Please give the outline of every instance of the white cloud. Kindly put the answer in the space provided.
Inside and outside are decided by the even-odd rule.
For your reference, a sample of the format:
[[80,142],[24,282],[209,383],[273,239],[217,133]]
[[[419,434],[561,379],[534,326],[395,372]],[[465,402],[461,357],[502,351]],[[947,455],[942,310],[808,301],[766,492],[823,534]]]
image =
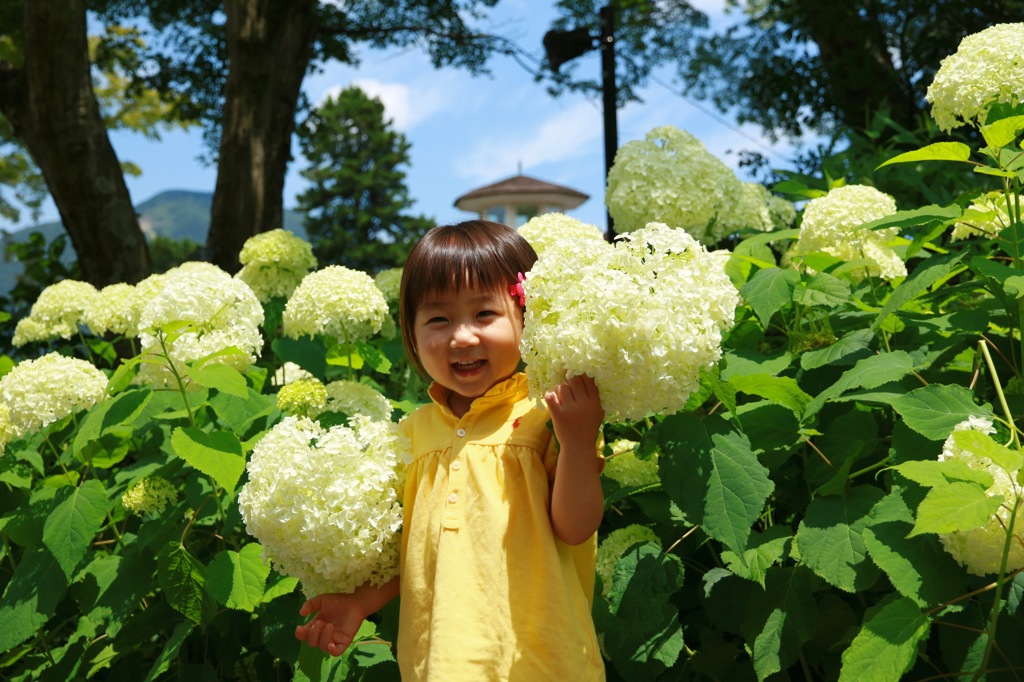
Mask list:
[[456,171],[459,176],[477,181],[485,181],[513,174],[520,162],[526,170],[540,165],[580,158],[592,153],[599,146],[603,131],[602,113],[592,104],[582,100],[544,121],[531,130],[503,128],[493,135],[483,135],[466,157],[458,161]]
[[[391,121],[394,128],[403,132],[411,130],[414,126],[438,112],[445,106],[449,96],[439,87],[431,87],[421,88],[398,82],[384,82],[374,79],[357,79],[350,84],[359,87],[369,96],[379,99],[385,106],[385,118]],[[318,104],[342,91],[343,86],[332,86],[324,92]]]

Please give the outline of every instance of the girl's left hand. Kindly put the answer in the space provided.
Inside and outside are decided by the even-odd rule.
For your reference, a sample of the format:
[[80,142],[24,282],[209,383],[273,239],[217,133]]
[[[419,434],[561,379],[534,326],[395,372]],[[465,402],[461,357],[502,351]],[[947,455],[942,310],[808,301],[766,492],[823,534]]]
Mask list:
[[604,413],[597,385],[591,377],[583,375],[567,379],[545,394],[545,400],[551,414],[553,428],[558,441],[563,445],[572,442],[589,445],[595,442],[604,417]]

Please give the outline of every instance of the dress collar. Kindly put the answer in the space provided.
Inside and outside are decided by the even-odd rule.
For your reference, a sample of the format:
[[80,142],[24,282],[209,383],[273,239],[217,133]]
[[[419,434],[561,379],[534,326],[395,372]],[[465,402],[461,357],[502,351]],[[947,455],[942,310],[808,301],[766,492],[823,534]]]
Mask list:
[[[470,408],[466,415],[471,414],[494,403],[507,400],[513,402],[520,400],[528,395],[528,383],[525,373],[517,372],[506,379],[498,382],[482,395],[472,401]],[[434,381],[428,389],[428,393],[433,402],[445,412],[454,416],[448,404],[448,399],[452,391]]]

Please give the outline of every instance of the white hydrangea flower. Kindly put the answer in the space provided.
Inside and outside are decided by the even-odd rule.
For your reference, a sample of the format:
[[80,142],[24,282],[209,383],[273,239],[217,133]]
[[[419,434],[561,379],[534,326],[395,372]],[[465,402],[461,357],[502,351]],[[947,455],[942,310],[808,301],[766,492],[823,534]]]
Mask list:
[[102,288],[98,293],[91,308],[84,312],[83,321],[94,335],[101,336],[109,332],[123,337],[134,337],[138,335],[138,321],[141,310],[138,291],[135,286],[125,283],[116,283]]
[[98,293],[94,286],[86,282],[67,279],[45,287],[31,308],[29,316],[18,322],[12,342],[14,346],[19,347],[29,342],[47,340],[58,338],[69,339],[79,333],[80,325],[84,324],[86,311],[93,307]]
[[313,418],[322,412],[327,404],[328,393],[324,384],[315,378],[308,378],[289,383],[281,388],[277,395],[276,404],[277,408],[286,413]]
[[280,387],[302,379],[307,379],[314,378],[314,375],[297,364],[290,361],[286,361],[275,372],[271,381],[271,386]]
[[[156,330],[170,329],[175,337],[167,348],[167,356],[180,374],[187,375],[186,363],[219,353],[208,361],[228,365],[244,372],[253,363],[264,345],[260,329],[263,319],[263,307],[249,286],[214,265],[206,263],[186,263],[165,273],[153,286],[158,292],[144,304],[139,321],[142,355],[149,355],[154,362],[144,362],[140,365],[139,380],[163,386],[173,384],[173,376],[162,356],[163,352]],[[232,348],[238,351],[223,353]]]
[[302,280],[318,264],[309,242],[284,229],[276,229],[258,234],[246,240],[239,254],[239,261],[242,266],[236,277],[249,285],[262,303],[275,297],[288,298]]
[[363,272],[336,265],[332,265],[307,275],[288,301],[283,314],[282,324],[284,336],[292,338],[322,334],[333,337],[343,344],[367,340],[380,331],[389,313],[387,301],[370,276]]
[[613,578],[615,565],[628,549],[634,545],[647,542],[651,542],[661,547],[662,543],[655,533],[649,527],[637,524],[634,524],[611,531],[600,543],[596,555],[595,571],[601,580],[603,596],[607,597],[610,593],[613,583]]
[[248,533],[262,543],[264,554],[279,572],[298,578],[307,597],[326,592],[350,592],[366,582],[380,586],[397,574],[402,516],[399,498],[405,464],[409,456],[409,443],[395,424],[356,417],[349,420],[352,427],[336,426],[326,430],[307,418],[290,416],[272,428],[256,445],[247,466],[248,478],[238,496],[238,505]]
[[[959,460],[974,470],[988,472],[995,481],[986,491],[989,496],[1000,495],[1005,500],[986,525],[967,531],[956,531],[938,536],[947,552],[972,575],[983,576],[999,572],[1006,533],[1003,525],[1009,525],[1013,502],[1024,494],[1024,488],[1016,482],[1017,472],[1009,472],[993,463],[988,457],[957,447],[952,435],[945,442],[938,461]],[[1011,571],[1024,567],[1024,546],[1021,542],[1024,537],[1024,505],[1018,511],[1014,524],[1015,539],[1011,544],[1006,570]],[[960,422],[953,431],[969,429],[977,430],[990,435],[995,432],[991,421],[983,417],[972,416],[968,421]]]
[[805,207],[798,240],[790,251],[790,257],[820,252],[848,261],[864,259],[872,262],[867,271],[888,280],[908,275],[905,265],[889,245],[899,234],[898,227],[870,230],[858,229],[865,223],[897,213],[896,204],[892,197],[872,187],[863,185],[849,185],[831,189],[827,194],[809,201]]
[[393,409],[391,404],[387,397],[372,387],[356,381],[336,380],[327,384],[326,389],[327,395],[325,411],[342,413],[351,417],[355,415],[362,415],[378,421],[390,421]]
[[141,516],[148,514],[158,515],[162,514],[167,505],[175,501],[178,496],[178,492],[174,485],[164,478],[159,476],[151,476],[142,479],[126,491],[121,498],[122,503],[126,510],[136,515]]
[[983,124],[991,106],[996,103],[1016,104],[1024,101],[1024,23],[1005,23],[995,25],[964,38],[955,53],[943,59],[932,83],[927,90],[926,98],[932,105],[932,116],[940,128],[946,132],[965,124],[978,127]]
[[518,233],[528,241],[538,255],[551,247],[554,243],[564,240],[580,240],[605,241],[605,235],[597,226],[584,222],[562,213],[552,212],[533,217],[517,229]]
[[399,298],[401,281],[403,270],[402,266],[383,270],[374,277],[374,282],[389,303],[397,303]]
[[950,237],[952,241],[976,237],[993,238],[1011,223],[1007,208],[1007,198],[1005,193],[1001,191],[994,191],[982,195],[975,199],[962,215],[961,220],[955,223]]
[[524,332],[521,347],[532,396],[539,397],[569,376],[588,375],[596,380],[609,421],[641,419],[651,413],[672,413],[684,407],[689,395],[698,388],[700,369],[711,366],[721,358],[722,332],[732,326],[739,297],[720,262],[685,231],[654,222],[642,229],[620,236],[615,245],[588,241],[559,243],[539,258],[523,285],[527,296]]
[[11,432],[16,437],[22,437],[81,410],[89,409],[105,397],[108,378],[103,372],[86,361],[60,355],[54,351],[37,359],[22,361],[0,380],[0,397],[7,403]]
[[18,437],[10,420],[10,409],[5,401],[0,400],[0,455],[2,455],[8,443]]
[[618,233],[622,233],[641,228],[651,222],[659,222],[683,228],[702,244],[715,244],[731,231],[742,227],[747,218],[760,223],[760,218],[751,218],[751,211],[737,209],[744,204],[744,185],[726,165],[712,154],[691,134],[671,126],[661,126],[650,131],[644,139],[627,142],[616,153],[614,164],[608,175],[605,201]]
[[610,443],[611,455],[606,458],[605,465],[602,475],[616,482],[621,486],[630,487],[637,487],[650,485],[660,482],[657,454],[646,460],[639,459],[633,452],[637,442],[621,439]]

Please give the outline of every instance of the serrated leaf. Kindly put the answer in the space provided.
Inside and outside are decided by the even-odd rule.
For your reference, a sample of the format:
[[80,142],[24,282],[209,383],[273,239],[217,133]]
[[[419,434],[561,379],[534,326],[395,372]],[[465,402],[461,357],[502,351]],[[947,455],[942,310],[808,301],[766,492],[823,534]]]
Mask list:
[[720,541],[733,551],[739,553],[745,550],[751,528],[760,516],[774,485],[768,476],[768,470],[758,462],[745,436],[719,417],[714,416],[701,420],[686,414],[676,414],[667,418],[660,424],[657,436],[663,455],[658,461],[664,488],[691,522],[701,524],[709,536]]
[[67,487],[58,492],[57,499],[61,500],[46,519],[43,530],[43,543],[50,551],[60,566],[68,580],[72,578],[76,567],[84,557],[96,535],[102,527],[110,505],[104,485],[96,479],[89,479],[78,487]]
[[791,269],[770,268],[757,271],[752,278],[739,288],[740,293],[753,310],[762,324],[762,328],[767,329],[772,316],[784,307],[792,302],[794,289],[800,278],[799,273]]
[[0,608],[0,653],[6,652],[28,639],[51,618],[67,590],[68,582],[62,569],[48,549],[39,544],[26,550],[4,590]]
[[925,146],[919,149],[903,153],[889,159],[878,165],[876,169],[892,164],[923,161],[954,161],[967,162],[970,157],[970,147],[964,143],[956,142],[937,142]]
[[774,609],[769,616],[764,627],[755,640],[753,650],[752,660],[758,680],[762,681],[771,675],[781,670],[780,653],[784,626],[787,615],[780,609]]
[[206,582],[208,592],[219,602],[229,608],[252,612],[262,602],[267,578],[270,572],[270,566],[262,557],[262,546],[256,543],[249,543],[242,548],[240,552],[225,550],[218,553],[207,567]]
[[935,536],[906,537],[912,528],[911,523],[903,522],[875,523],[864,530],[863,536],[870,558],[887,576],[892,584],[901,595],[912,600],[922,608],[941,603],[964,590],[964,573],[948,553],[944,551]]
[[957,424],[967,420],[972,416],[991,416],[991,411],[975,404],[970,390],[958,385],[932,384],[896,397],[892,400],[892,406],[910,428],[932,440],[945,440]]
[[917,510],[917,520],[909,536],[914,536],[923,533],[945,533],[970,530],[986,525],[1003,501],[1002,495],[990,495],[979,485],[962,482],[954,482],[944,486],[932,488],[922,501]]
[[223,393],[244,398],[248,396],[248,387],[244,376],[236,369],[227,365],[219,363],[209,363],[202,366],[190,368],[190,376],[192,381],[203,387],[215,389]]
[[178,542],[170,542],[161,552],[158,558],[157,575],[160,585],[169,604],[192,622],[198,624],[203,621],[203,604],[205,593],[205,578],[202,564],[188,552],[186,548]]
[[[800,366],[805,370],[809,370],[832,364],[836,364],[849,356],[869,349],[871,342],[874,338],[874,333],[867,329],[859,329],[845,335],[829,347],[803,353],[800,357]],[[851,364],[847,362],[843,364]]]
[[896,351],[874,355],[860,360],[853,367],[842,374],[837,381],[828,387],[807,404],[803,417],[808,418],[817,413],[827,401],[851,389],[872,389],[902,378],[914,370],[914,361],[911,355],[904,351]]
[[900,679],[911,667],[917,656],[917,647],[929,631],[930,621],[911,599],[900,598],[868,612],[865,622],[849,647],[842,653],[842,666],[839,678],[840,682],[889,682]]
[[357,347],[366,365],[375,371],[384,374],[389,374],[392,365],[391,361],[379,350],[374,346],[365,342],[357,342]]
[[877,330],[887,317],[898,310],[942,279],[948,277],[957,266],[967,251],[962,251],[944,256],[930,258],[921,265],[917,267],[909,277],[897,286],[871,325],[871,331]]
[[882,491],[876,487],[863,485],[851,489],[846,497],[818,497],[808,505],[804,518],[799,524],[796,539],[801,561],[827,582],[847,592],[854,593],[870,585],[877,577],[878,569],[868,560],[862,534],[870,522],[869,512],[883,495]]
[[327,351],[326,360],[328,365],[347,367],[356,370],[362,369],[364,363],[364,359],[357,344],[353,343],[341,343],[333,346]]
[[876,230],[891,227],[898,227],[902,229],[910,228],[935,222],[948,222],[956,219],[962,215],[960,207],[955,204],[947,206],[940,206],[934,204],[915,209],[903,210],[869,222],[862,225],[859,229]]
[[736,376],[728,381],[737,391],[757,396],[790,409],[795,415],[799,416],[803,414],[807,404],[811,398],[799,386],[795,379],[788,377],[781,377],[765,374]]
[[897,471],[907,478],[921,485],[928,487],[936,487],[943,486],[955,481],[976,483],[985,488],[990,487],[994,482],[993,476],[987,471],[974,469],[961,460],[950,459],[942,461],[932,460],[914,460],[902,463],[893,467]]
[[177,657],[182,645],[195,626],[190,622],[179,622],[151,667],[144,682],[152,682],[160,677],[163,673],[167,671],[170,665]]
[[721,555],[723,560],[733,574],[758,583],[764,588],[767,569],[781,560],[792,538],[792,534],[789,528],[783,525],[769,527],[764,533],[752,533],[749,543],[750,547],[741,556],[730,550],[723,550]]
[[232,492],[244,471],[245,461],[242,445],[234,433],[222,430],[207,433],[195,427],[178,427],[172,434],[171,442],[176,454],[196,469],[208,475],[225,491]]
[[820,306],[834,308],[848,301],[851,294],[850,285],[844,280],[826,273],[816,273],[809,281],[797,288],[794,294],[794,301],[807,307]]
[[261,599],[262,603],[267,603],[275,599],[292,593],[298,587],[299,583],[298,579],[293,577],[281,577],[272,584],[267,587]]
[[103,401],[90,410],[77,430],[73,443],[73,452],[77,457],[86,446],[117,427],[132,425],[149,403],[153,394],[150,389],[137,389],[122,393],[111,399]]
[[990,435],[974,429],[964,429],[953,432],[952,437],[957,447],[988,458],[997,466],[1008,473],[1018,471],[1024,464],[1024,457],[1018,452],[1009,449],[993,440]]
[[980,127],[979,130],[982,134],[985,141],[988,146],[994,148],[1004,147],[1012,143],[1024,128],[1024,116],[1011,116]]

